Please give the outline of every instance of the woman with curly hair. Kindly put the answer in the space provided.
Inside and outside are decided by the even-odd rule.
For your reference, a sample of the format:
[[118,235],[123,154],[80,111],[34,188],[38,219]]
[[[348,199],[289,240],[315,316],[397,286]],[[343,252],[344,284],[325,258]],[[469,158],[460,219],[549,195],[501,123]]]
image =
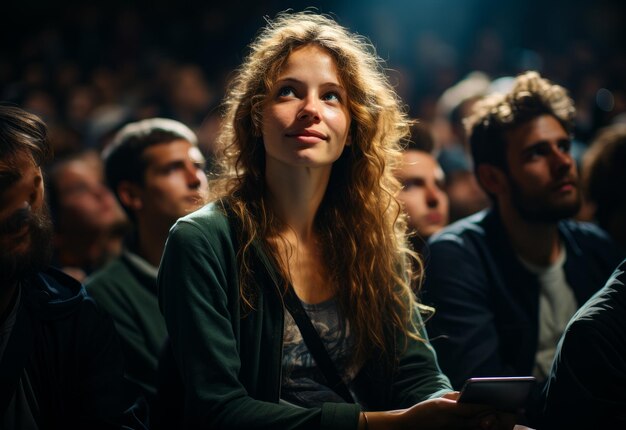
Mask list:
[[[310,13],[281,14],[263,29],[230,86],[225,101],[224,127],[218,140],[224,149],[221,176],[212,182],[213,202],[177,223],[170,232],[159,274],[159,294],[177,366],[185,388],[185,424],[194,428],[329,428],[346,429],[475,427],[484,422],[485,407],[456,404],[447,378],[441,373],[426,335],[412,287],[411,260],[418,257],[405,246],[405,220],[395,196],[400,187],[392,173],[401,155],[400,143],[408,131],[408,122],[370,44],[326,17]],[[305,344],[297,323],[284,305],[290,290],[294,292],[315,329],[346,391],[330,383]]]

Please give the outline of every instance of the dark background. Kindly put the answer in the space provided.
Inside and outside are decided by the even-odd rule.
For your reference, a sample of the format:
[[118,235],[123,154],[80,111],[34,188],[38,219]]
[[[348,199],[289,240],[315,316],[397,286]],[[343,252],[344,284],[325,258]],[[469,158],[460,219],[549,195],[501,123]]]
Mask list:
[[[92,130],[99,124],[102,107],[113,105],[122,110],[125,119],[157,114],[177,118],[198,127],[220,102],[228,76],[244,57],[248,45],[267,17],[287,9],[300,10],[313,5],[318,12],[328,13],[353,31],[369,37],[390,69],[389,74],[412,115],[429,122],[435,115],[436,102],[442,92],[473,70],[481,70],[493,78],[514,75],[526,69],[537,69],[546,77],[567,87],[575,99],[579,109],[579,135],[584,140],[626,110],[625,2],[604,0],[582,1],[409,0],[365,1],[286,1],[160,2],[154,3],[113,0],[106,3],[59,3],[32,1],[15,1],[3,6],[0,35],[0,99],[40,113],[57,130],[57,147],[102,146],[101,136],[110,130]],[[181,114],[172,92],[180,82],[173,78],[181,67],[193,70],[205,91],[187,91],[198,95],[194,113]]]

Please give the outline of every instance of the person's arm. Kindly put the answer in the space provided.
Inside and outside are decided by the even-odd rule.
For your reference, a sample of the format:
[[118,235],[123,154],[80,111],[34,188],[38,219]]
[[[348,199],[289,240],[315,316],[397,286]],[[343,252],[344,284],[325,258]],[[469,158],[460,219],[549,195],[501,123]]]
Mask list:
[[241,363],[231,319],[238,316],[231,315],[232,300],[238,300],[236,275],[237,271],[235,252],[228,236],[227,222],[222,218],[216,217],[200,225],[192,221],[179,221],[170,232],[161,264],[158,283],[160,305],[165,318],[174,354],[185,388],[185,419],[187,425],[210,428],[258,428],[291,429],[302,428],[357,429],[360,406],[349,404],[325,404],[320,408],[309,409],[257,400],[250,397],[238,377]]
[[603,289],[583,306],[570,322],[557,348],[550,375],[545,388],[546,395],[541,428],[573,427],[578,428],[623,428],[626,424],[626,393],[623,388],[626,377],[626,365],[624,361],[626,350],[626,290],[624,290],[626,278],[626,260],[624,260]]
[[441,371],[437,362],[437,358],[434,350],[430,344],[419,310],[415,309],[413,317],[416,327],[420,327],[420,335],[424,341],[407,338],[405,346],[405,337],[401,335],[396,343],[397,354],[399,358],[398,365],[393,377],[392,392],[393,402],[396,408],[408,407],[425,400],[442,397],[446,393],[452,392],[452,388],[448,379]]
[[402,335],[397,343],[398,367],[393,375],[392,390],[392,402],[396,408],[407,408],[393,411],[373,412],[362,412],[359,429],[369,430],[386,429],[438,429],[447,428],[470,429],[512,429],[514,421],[507,417],[501,416],[488,405],[457,404],[458,392],[453,392],[448,379],[440,370],[435,352],[428,341],[428,337],[419,311],[415,309],[414,322],[420,329],[420,334],[425,341],[408,338],[406,346]]
[[494,319],[494,313],[491,307],[494,300],[489,287],[489,280],[485,272],[486,267],[470,244],[464,243],[457,236],[456,240],[441,238],[430,244],[430,259],[427,264],[425,283],[422,293],[422,303],[435,307],[435,315],[426,323],[432,344],[437,352],[438,360],[443,371],[450,379],[455,389],[460,389],[466,379],[474,376],[485,375],[496,376],[507,372],[498,352],[499,341]]
[[571,428],[578,428],[577,425],[586,426],[608,422],[621,418],[622,424],[626,423],[626,415],[623,408],[626,395],[622,394],[623,390],[618,381],[624,381],[626,371],[619,366],[624,361],[623,352],[616,346],[620,342],[610,341],[601,333],[582,324],[572,326],[566,335],[556,356],[551,375],[546,386],[547,396],[542,421],[546,428],[555,428],[561,425]]

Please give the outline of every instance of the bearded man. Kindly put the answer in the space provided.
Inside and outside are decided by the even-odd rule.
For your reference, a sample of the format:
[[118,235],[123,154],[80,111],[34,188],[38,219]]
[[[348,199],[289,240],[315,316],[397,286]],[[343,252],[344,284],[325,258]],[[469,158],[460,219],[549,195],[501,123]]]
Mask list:
[[122,415],[120,396],[123,370],[120,350],[112,322],[87,295],[79,282],[57,270],[48,267],[51,253],[52,226],[44,198],[44,182],[40,165],[50,158],[51,150],[46,137],[46,126],[39,118],[18,108],[0,105],[0,406],[0,428],[14,429],[77,428],[119,428]]
[[541,382],[548,376],[558,341],[570,318],[606,281],[623,256],[604,232],[595,226],[568,220],[579,211],[581,199],[576,165],[570,153],[574,111],[573,103],[563,88],[544,79],[535,72],[528,72],[517,77],[510,93],[492,95],[478,103],[467,124],[476,177],[492,201],[492,208],[454,223],[438,233],[430,241],[431,258],[426,273],[423,302],[437,309],[429,324],[429,332],[443,370],[458,389],[468,377],[533,375]]

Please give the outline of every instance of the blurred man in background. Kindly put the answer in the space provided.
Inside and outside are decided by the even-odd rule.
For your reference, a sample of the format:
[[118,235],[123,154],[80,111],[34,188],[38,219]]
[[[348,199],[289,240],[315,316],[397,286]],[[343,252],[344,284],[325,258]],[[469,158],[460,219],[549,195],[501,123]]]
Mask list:
[[481,72],[474,71],[445,91],[441,96],[438,102],[437,109],[438,115],[433,124],[433,130],[436,137],[436,147],[435,154],[446,176],[446,191],[449,201],[449,217],[451,222],[475,213],[489,206],[489,199],[478,183],[474,174],[472,161],[464,123],[465,119],[472,114],[474,105],[483,97],[492,91],[490,87],[491,83],[487,75]]
[[105,184],[102,161],[95,151],[84,151],[56,161],[49,167],[47,177],[49,187],[48,200],[55,225],[54,244],[54,264],[81,282],[91,273],[102,266],[120,253],[124,235],[128,229],[127,218],[111,191]]
[[585,192],[586,202],[591,208],[592,218],[620,245],[622,249],[626,251],[626,124],[615,124],[600,131],[583,158],[583,188]]
[[112,315],[121,338],[125,362],[125,374],[127,383],[127,395],[131,398],[143,394],[149,402],[156,393],[156,373],[159,355],[167,333],[163,319],[158,307],[156,292],[156,279],[161,256],[169,230],[177,219],[201,207],[208,197],[207,179],[204,170],[204,159],[197,147],[196,136],[188,127],[174,120],[155,118],[129,124],[120,131],[104,155],[107,182],[116,195],[134,226],[134,235],[127,241],[123,254],[87,280],[86,285],[88,291],[104,309]]
[[445,191],[445,176],[437,161],[430,153],[433,145],[429,130],[424,126],[416,124],[412,128],[411,139],[402,155],[402,164],[395,174],[402,185],[402,189],[398,196],[408,217],[409,226],[415,234],[410,237],[415,251],[422,251],[425,243],[431,235],[432,235],[448,224],[448,197]]

